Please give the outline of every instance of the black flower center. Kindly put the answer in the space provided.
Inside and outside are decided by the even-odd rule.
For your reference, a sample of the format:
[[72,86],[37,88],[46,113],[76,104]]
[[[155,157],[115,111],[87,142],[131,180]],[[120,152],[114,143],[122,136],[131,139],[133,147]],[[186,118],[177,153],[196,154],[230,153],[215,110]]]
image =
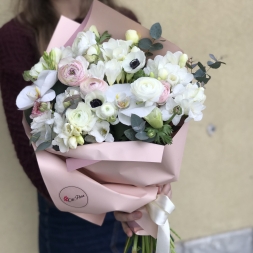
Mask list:
[[137,59],[135,59],[130,62],[130,67],[133,69],[137,68],[140,64],[140,61]]
[[98,107],[102,105],[102,101],[98,99],[95,99],[91,101],[90,104],[92,108],[94,108]]

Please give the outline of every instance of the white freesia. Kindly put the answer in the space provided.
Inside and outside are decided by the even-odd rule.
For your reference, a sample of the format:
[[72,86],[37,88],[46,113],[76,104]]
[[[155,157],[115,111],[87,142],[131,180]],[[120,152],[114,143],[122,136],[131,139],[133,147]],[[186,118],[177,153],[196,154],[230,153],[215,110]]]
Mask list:
[[92,112],[89,106],[83,102],[79,102],[79,103],[76,109],[67,109],[66,113],[66,117],[69,123],[74,127],[81,130],[85,132],[89,132],[97,121],[97,119]]
[[137,32],[136,30],[130,30],[132,29],[128,30],[127,30],[125,34],[126,40],[128,41],[132,41],[134,43],[138,43],[140,39],[140,37]]
[[144,67],[146,61],[146,57],[144,52],[142,51],[138,51],[136,52],[132,52],[128,54],[122,64],[122,66],[126,73],[135,73],[139,71],[140,69]]
[[146,66],[144,69],[145,74],[151,76],[151,75],[156,78],[158,78],[158,73],[160,69],[164,69],[164,67],[167,63],[167,61],[163,56],[159,55],[158,55],[153,59],[148,59]]
[[130,46],[132,45],[132,41],[116,40],[112,38],[110,38],[108,42],[104,42],[101,49],[103,56],[106,61],[113,59],[115,59],[118,61],[123,61],[130,50]]
[[29,75],[35,79],[37,79],[39,74],[44,70],[46,69],[46,68],[42,61],[39,62],[33,66],[29,72]]
[[178,84],[182,84],[186,85],[187,84],[193,80],[193,76],[190,72],[189,74],[187,70],[185,67],[182,68],[181,69],[179,65],[174,65],[170,63],[169,63],[164,66],[164,67],[168,72],[167,81],[173,86],[177,85]]
[[110,124],[106,121],[100,121],[102,122],[97,121],[93,128],[89,133],[89,135],[94,136],[97,142],[100,143],[105,141],[108,142],[113,142],[114,140],[113,135],[109,133],[110,129]]
[[[56,112],[61,113],[63,113],[66,108],[64,105],[64,100],[68,97],[70,97],[76,95],[80,95],[80,88],[78,87],[68,87],[65,91],[65,92],[60,94],[56,96],[56,100],[55,107]],[[81,101],[81,96],[79,100]]]
[[39,138],[36,142],[36,146],[38,147],[41,143],[51,141],[52,129],[53,128],[51,128],[54,122],[54,118],[52,118],[52,112],[50,111],[46,111],[46,112],[35,118],[33,120],[31,124],[31,130],[32,128],[31,134],[41,133]]
[[185,67],[188,60],[188,58],[187,54],[182,54],[179,59],[179,65],[181,68]]
[[166,59],[167,63],[170,63],[175,65],[179,65],[179,61],[181,56],[183,53],[180,51],[176,51],[178,52],[173,53],[169,51],[168,50],[164,58]]
[[104,79],[105,69],[105,65],[103,61],[98,61],[98,63],[96,64],[91,64],[89,69],[88,71],[90,76],[96,78],[104,80],[102,79]]
[[79,32],[76,38],[73,43],[72,48],[72,50],[75,56],[82,56],[86,52],[89,47],[96,44],[96,40],[95,35],[93,32],[89,31],[85,32]]
[[71,150],[72,149],[76,149],[77,147],[77,142],[76,137],[73,136],[68,139],[68,144]]
[[113,85],[117,78],[120,74],[122,69],[122,64],[115,59],[108,61],[105,65],[105,74],[109,83],[109,85]]
[[152,106],[156,101],[157,103],[160,97],[163,92],[164,88],[163,84],[158,80],[154,78],[146,77],[141,77],[131,84],[131,91],[134,96],[135,96],[137,101],[144,102],[146,107],[147,106]]
[[51,89],[53,87],[57,80],[57,71],[49,70],[45,70],[40,73],[40,74],[38,78],[34,83],[33,85],[25,87],[19,94],[16,100],[16,104],[19,109],[21,110],[25,110],[32,107],[35,101],[40,102],[47,102],[52,101],[55,97],[55,91]]

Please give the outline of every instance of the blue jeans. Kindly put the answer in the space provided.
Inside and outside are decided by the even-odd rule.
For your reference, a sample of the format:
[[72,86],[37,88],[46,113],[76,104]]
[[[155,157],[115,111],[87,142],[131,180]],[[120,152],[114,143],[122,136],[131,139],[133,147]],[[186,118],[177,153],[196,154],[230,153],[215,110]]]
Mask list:
[[102,227],[90,223],[69,213],[61,212],[52,204],[45,200],[42,196],[38,195],[39,213],[39,252],[42,253],[122,253],[126,241],[126,237],[119,222],[114,219],[113,213],[108,213]]

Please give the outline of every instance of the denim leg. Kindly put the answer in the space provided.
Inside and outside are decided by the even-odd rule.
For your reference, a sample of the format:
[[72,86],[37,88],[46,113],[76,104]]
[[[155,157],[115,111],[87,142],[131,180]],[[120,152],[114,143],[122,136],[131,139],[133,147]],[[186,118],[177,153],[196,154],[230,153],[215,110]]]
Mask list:
[[126,237],[119,222],[115,220],[112,213],[107,214],[103,226],[101,227],[88,222],[69,213],[59,211],[54,205],[45,200],[42,196],[38,195],[39,211],[39,245],[40,253],[95,253],[99,252],[104,253],[122,253],[126,239]]

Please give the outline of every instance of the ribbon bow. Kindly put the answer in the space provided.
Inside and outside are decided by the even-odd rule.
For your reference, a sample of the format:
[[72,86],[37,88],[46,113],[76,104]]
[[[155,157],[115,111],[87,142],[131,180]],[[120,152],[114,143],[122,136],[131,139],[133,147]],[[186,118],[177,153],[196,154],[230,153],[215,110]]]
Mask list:
[[158,195],[156,199],[147,205],[147,209],[152,220],[158,225],[157,244],[156,249],[156,253],[159,253],[170,252],[170,228],[169,224],[168,219],[169,214],[173,211],[175,207],[171,200],[165,195]]

